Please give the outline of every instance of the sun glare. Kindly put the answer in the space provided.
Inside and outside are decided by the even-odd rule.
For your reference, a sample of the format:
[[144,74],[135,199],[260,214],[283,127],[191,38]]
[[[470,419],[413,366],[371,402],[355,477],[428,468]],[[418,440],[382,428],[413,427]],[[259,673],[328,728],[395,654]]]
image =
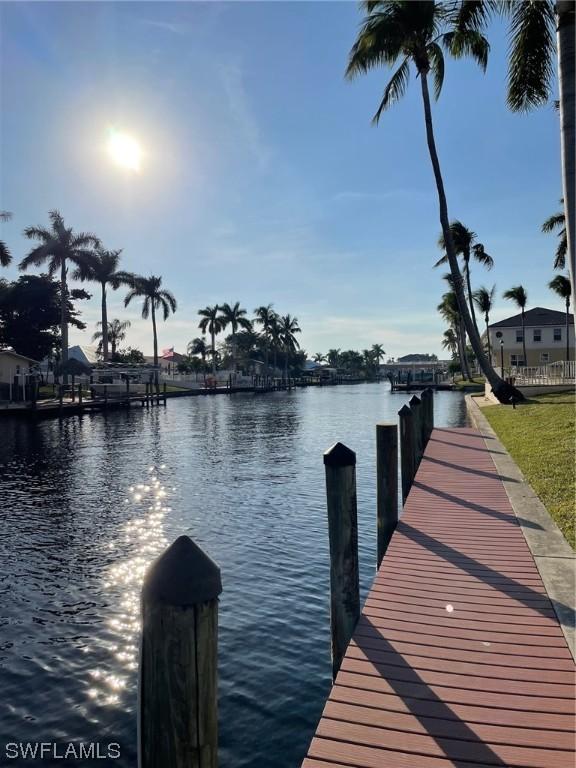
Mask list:
[[125,133],[116,131],[112,131],[109,137],[107,145],[107,150],[109,155],[116,165],[132,171],[139,171],[141,167],[142,151],[140,144],[135,138]]

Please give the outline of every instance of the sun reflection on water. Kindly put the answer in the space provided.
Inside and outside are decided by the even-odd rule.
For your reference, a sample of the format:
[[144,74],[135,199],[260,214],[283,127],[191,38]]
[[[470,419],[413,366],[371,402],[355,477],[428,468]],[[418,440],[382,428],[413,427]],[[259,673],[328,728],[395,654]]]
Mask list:
[[[86,694],[100,705],[115,706],[119,704],[121,694],[128,684],[130,675],[138,666],[138,641],[140,629],[140,593],[144,575],[149,565],[166,547],[168,542],[164,533],[164,518],[172,509],[165,505],[167,491],[160,478],[160,472],[166,465],[148,469],[150,476],[146,483],[141,483],[128,488],[129,497],[123,500],[125,504],[132,504],[135,508],[136,515],[121,527],[115,539],[109,543],[109,549],[118,553],[118,558],[105,574],[103,586],[112,596],[117,606],[116,614],[107,621],[107,627],[114,640],[106,642],[106,648],[120,664],[126,674],[112,674],[100,667],[90,670],[91,682]],[[125,552],[134,553],[129,557],[124,559]]]

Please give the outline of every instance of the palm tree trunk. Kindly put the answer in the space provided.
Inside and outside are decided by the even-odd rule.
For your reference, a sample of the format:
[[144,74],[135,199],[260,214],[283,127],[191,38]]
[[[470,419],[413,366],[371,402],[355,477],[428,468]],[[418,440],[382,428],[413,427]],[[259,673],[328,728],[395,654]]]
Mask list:
[[523,352],[524,362],[524,366],[527,367],[526,341],[525,336],[525,318],[524,307],[521,311],[522,331]]
[[570,320],[570,311],[569,313],[570,305],[570,297],[566,297],[566,361],[569,362],[570,358],[570,342],[569,338]]
[[512,399],[523,400],[520,392],[503,381],[490,364],[483,351],[481,341],[472,321],[463,289],[463,280],[458,264],[450,229],[446,196],[434,136],[429,94],[427,76],[426,71],[421,71],[420,76],[426,128],[427,142],[438,193],[440,221],[449,263],[460,313],[464,322],[471,344],[479,365],[491,386],[494,394],[500,402],[510,403]]
[[467,354],[467,350],[465,328],[462,320],[460,317],[458,324],[458,330],[460,342],[461,354],[461,364],[463,377],[469,381],[472,381]]
[[214,327],[212,327],[211,334],[212,356],[212,375],[215,380],[216,376],[216,360],[215,353],[216,355],[215,344],[215,334]]
[[109,360],[108,348],[109,344],[108,333],[107,310],[106,291],[106,285],[103,281],[101,285],[102,291],[101,308],[102,332],[102,345],[103,361],[105,362]]
[[153,355],[155,370],[156,368],[154,375],[157,394],[159,391],[159,379],[157,367],[158,365],[158,355],[157,332],[157,328],[156,323],[154,302],[155,301],[151,300],[151,313],[153,329]]
[[62,347],[61,352],[61,364],[64,365],[68,360],[68,333],[67,310],[67,301],[68,297],[67,288],[67,276],[66,261],[63,257],[61,267],[61,317],[60,321],[61,329],[61,343]]
[[233,366],[233,370],[235,374],[237,371],[237,361],[236,338],[236,333],[233,329],[232,338],[232,346]]
[[488,358],[492,363],[491,358],[491,352],[492,354],[489,332],[489,316],[487,312],[485,315],[486,334],[487,338],[488,356]]
[[466,265],[466,277],[468,297],[472,320],[478,336],[480,336],[480,334],[476,319],[473,299],[472,292],[470,273],[469,262]]
[[575,13],[573,0],[558,0],[556,7],[558,26],[557,32],[558,68],[562,170],[563,191],[568,251],[568,265],[572,291],[572,296],[576,295],[575,232],[576,200],[575,190],[576,184],[575,161],[576,134],[575,123],[575,88]]

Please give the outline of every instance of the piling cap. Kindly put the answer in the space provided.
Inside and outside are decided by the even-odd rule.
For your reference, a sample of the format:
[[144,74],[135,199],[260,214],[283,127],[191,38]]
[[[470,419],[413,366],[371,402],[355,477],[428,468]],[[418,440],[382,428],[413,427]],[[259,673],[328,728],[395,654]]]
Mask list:
[[324,465],[333,467],[356,466],[356,453],[340,442],[337,442],[323,454]]
[[222,587],[220,569],[210,557],[186,535],[181,535],[152,564],[145,577],[142,593],[144,600],[184,607],[213,600],[222,592]]
[[398,415],[402,417],[411,417],[413,416],[412,412],[410,408],[406,403],[398,412]]
[[417,406],[421,405],[421,400],[415,395],[410,399],[409,403],[411,407],[413,406]]

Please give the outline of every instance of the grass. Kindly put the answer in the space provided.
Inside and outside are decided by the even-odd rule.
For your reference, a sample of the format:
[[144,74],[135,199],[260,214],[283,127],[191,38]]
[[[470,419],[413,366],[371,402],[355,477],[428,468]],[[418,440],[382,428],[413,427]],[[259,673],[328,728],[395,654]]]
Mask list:
[[471,381],[460,379],[455,380],[455,385],[457,389],[479,391],[484,391],[485,379],[481,376],[479,377],[473,377]]
[[571,546],[576,549],[575,523],[574,519],[576,490],[574,459],[574,449],[576,437],[575,414],[576,398],[574,392],[566,392],[535,396],[513,409],[507,406],[496,405],[483,408],[483,413],[500,439],[520,468],[525,477],[541,500]]

